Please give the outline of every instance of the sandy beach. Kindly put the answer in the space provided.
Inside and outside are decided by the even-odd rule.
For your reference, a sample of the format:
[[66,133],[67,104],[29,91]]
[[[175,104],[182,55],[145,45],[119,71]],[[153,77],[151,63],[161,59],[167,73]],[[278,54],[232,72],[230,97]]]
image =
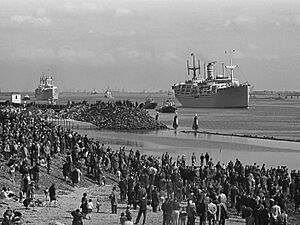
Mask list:
[[[74,191],[60,191],[58,194],[58,203],[57,207],[32,207],[27,210],[20,203],[10,200],[0,201],[0,215],[2,215],[8,206],[23,213],[25,224],[43,225],[58,224],[58,222],[66,225],[71,224],[72,220],[71,212],[78,208],[79,208],[81,199],[83,193],[87,193],[89,198],[93,200],[95,206],[96,197],[100,197],[102,203],[99,214],[97,213],[95,208],[91,215],[91,220],[84,220],[84,225],[115,225],[120,224],[119,220],[121,212],[125,211],[127,205],[125,201],[118,205],[118,215],[111,214],[109,195],[113,185],[112,184],[104,186],[92,185],[88,188],[82,187],[74,189]],[[160,211],[156,213],[151,212],[150,205],[148,208],[146,224],[153,225],[162,224],[162,212]],[[238,225],[245,224],[241,218],[232,218],[227,220],[226,224],[231,225]],[[131,210],[134,220],[136,219],[138,210]],[[36,199],[45,199],[44,194],[37,194]]]

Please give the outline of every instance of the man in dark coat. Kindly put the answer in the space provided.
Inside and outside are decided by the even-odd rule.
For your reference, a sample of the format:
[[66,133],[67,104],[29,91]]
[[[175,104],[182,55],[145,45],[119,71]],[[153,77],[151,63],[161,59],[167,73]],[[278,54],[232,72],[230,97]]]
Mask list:
[[72,225],[83,225],[83,222],[82,218],[83,220],[83,215],[78,208],[77,210],[76,208],[76,211],[71,212],[71,214],[73,217]]
[[88,212],[87,204],[88,202],[87,197],[87,193],[83,193],[83,196],[81,200],[81,206],[80,206],[82,209],[82,214],[84,219],[86,219],[86,216]]
[[139,202],[139,208],[140,206],[137,218],[135,224],[138,224],[142,214],[143,214],[143,222],[142,224],[144,225],[146,220],[147,206],[147,201],[145,194]]
[[116,187],[114,186],[112,190],[112,192],[110,196],[111,204],[112,215],[113,214],[117,214],[118,197],[117,190],[116,192]]
[[56,199],[56,188],[54,182],[49,189],[49,193],[50,201],[49,206],[51,206],[51,204],[54,200],[54,207],[56,207],[57,200]]
[[156,187],[154,185],[154,188],[151,194],[151,205],[153,209],[153,212],[157,212],[157,208],[159,204],[159,195]]
[[163,217],[163,225],[169,225],[171,223],[172,215],[172,208],[170,200],[167,197],[166,199],[162,205]]

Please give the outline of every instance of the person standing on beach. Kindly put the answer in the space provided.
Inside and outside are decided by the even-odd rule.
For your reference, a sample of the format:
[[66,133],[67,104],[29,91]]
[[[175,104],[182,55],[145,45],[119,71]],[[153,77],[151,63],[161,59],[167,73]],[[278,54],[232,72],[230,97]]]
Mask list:
[[69,178],[71,171],[71,163],[67,161],[63,164],[63,172],[64,180],[67,182]]
[[172,218],[172,208],[170,200],[167,198],[166,198],[161,207],[163,212],[163,225],[170,225]]
[[142,224],[144,225],[146,221],[147,205],[147,200],[145,194],[139,202],[139,206],[140,206],[137,218],[136,217],[136,222],[133,224],[138,224],[142,214],[143,214],[143,222]]
[[192,166],[195,166],[196,161],[196,157],[194,152],[193,151],[191,159],[192,161]]
[[101,212],[100,211],[101,202],[100,197],[97,197],[96,204],[97,213]]
[[74,210],[76,211],[71,212],[71,214],[73,217],[72,225],[83,225],[83,221],[82,218],[83,220],[83,215],[80,211],[79,209]]
[[83,193],[83,196],[81,200],[81,204],[80,208],[82,209],[82,214],[84,219],[86,219],[86,216],[88,212],[87,203],[88,205],[87,194],[88,193]]
[[201,153],[200,160],[201,168],[204,164],[204,158],[205,158],[203,154],[204,153]]
[[157,210],[159,203],[159,194],[156,186],[154,186],[154,187],[151,194],[151,204],[153,211],[153,212],[157,212]]
[[175,114],[173,121],[173,128],[176,130],[177,129],[179,125],[178,124],[178,116],[176,111]]
[[208,164],[210,157],[208,153],[205,154],[206,165],[208,165]]
[[195,114],[193,121],[192,129],[195,131],[197,131],[199,129],[199,125],[198,118],[197,114]]
[[51,187],[49,189],[49,195],[50,199],[49,206],[51,206],[51,203],[54,202],[54,206],[55,208],[57,203],[56,194],[56,188],[54,183],[52,183]]
[[79,168],[75,168],[72,173],[72,179],[73,187],[77,186],[80,181],[80,176],[81,178],[82,173]]
[[46,156],[47,168],[47,173],[50,174],[51,166],[51,157],[49,154]]
[[112,214],[117,214],[118,197],[117,190],[116,192],[116,187],[114,186],[112,190],[112,192],[110,196],[111,204],[111,208]]
[[94,207],[92,200],[93,199],[89,199],[89,200],[87,204],[87,219],[91,220],[89,219],[91,219],[91,214]]

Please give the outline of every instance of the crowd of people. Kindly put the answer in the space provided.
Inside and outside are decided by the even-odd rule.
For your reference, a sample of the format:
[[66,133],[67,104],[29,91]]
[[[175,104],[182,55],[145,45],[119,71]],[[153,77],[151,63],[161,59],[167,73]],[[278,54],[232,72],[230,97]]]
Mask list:
[[[119,201],[128,204],[126,211],[121,213],[120,224],[132,224],[133,220],[130,209],[139,209],[135,224],[138,224],[143,215],[142,224],[146,224],[148,205],[152,207],[153,214],[162,211],[162,225],[184,224],[193,225],[198,217],[200,225],[207,224],[217,224],[224,225],[226,220],[233,212],[245,218],[247,225],[282,225],[287,224],[287,206],[293,202],[296,212],[300,204],[300,173],[295,171],[289,172],[287,167],[268,168],[264,165],[244,165],[237,158],[226,165],[219,162],[214,162],[208,153],[199,155],[193,153],[190,166],[184,156],[179,156],[175,159],[167,153],[163,153],[161,157],[143,154],[138,150],[134,151],[123,148],[115,150],[78,133],[50,123],[42,111],[10,107],[6,107],[0,110],[0,156],[8,162],[12,182],[15,182],[15,173],[19,170],[21,177],[19,197],[20,201],[34,199],[34,189],[39,187],[39,180],[40,166],[46,167],[49,174],[51,170],[51,160],[59,153],[65,154],[65,161],[62,172],[66,182],[70,182],[75,188],[80,183],[80,179],[83,172],[93,179],[100,185],[105,185],[106,179],[105,173],[111,173],[116,179],[118,184],[114,187],[110,196],[111,208],[111,213],[117,214]],[[83,195],[80,209],[72,212],[73,224],[82,224],[82,219],[90,219],[93,208],[93,202]],[[51,201],[56,201],[55,186],[53,184],[50,197]],[[98,211],[101,204],[97,200],[96,206]]]

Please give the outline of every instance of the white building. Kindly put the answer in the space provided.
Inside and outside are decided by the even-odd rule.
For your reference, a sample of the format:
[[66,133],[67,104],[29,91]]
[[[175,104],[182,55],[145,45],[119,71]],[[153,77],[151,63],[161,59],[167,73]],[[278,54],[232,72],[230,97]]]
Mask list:
[[16,93],[12,93],[11,96],[11,103],[20,104],[22,103],[21,96],[21,94]]

